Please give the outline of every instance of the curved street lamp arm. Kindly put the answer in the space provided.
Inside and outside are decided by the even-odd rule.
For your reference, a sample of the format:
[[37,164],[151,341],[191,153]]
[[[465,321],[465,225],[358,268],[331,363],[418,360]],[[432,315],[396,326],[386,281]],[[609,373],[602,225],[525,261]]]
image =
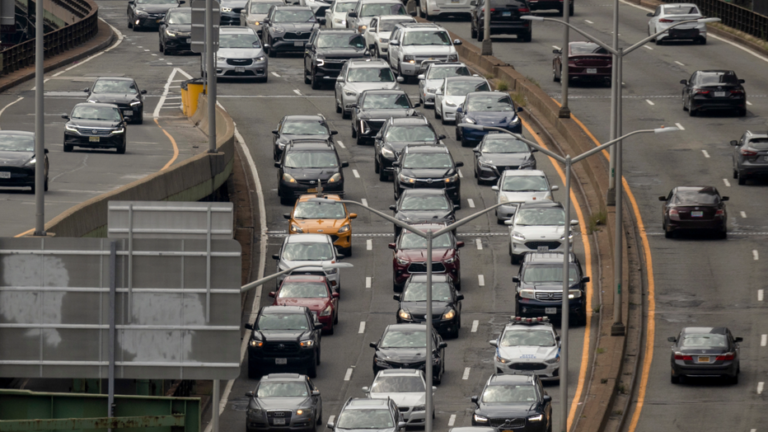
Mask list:
[[452,231],[461,226],[475,219],[480,216],[493,210],[503,205],[508,205],[508,203],[499,203],[464,218],[451,224],[446,227],[436,231],[432,232],[433,238],[435,238],[447,232]]
[[376,214],[381,217],[398,226],[422,237],[426,238],[426,233],[416,228],[382,212],[378,210],[372,208],[361,203],[349,200],[342,200],[338,201],[333,201],[343,203],[356,205],[362,207],[371,212]]
[[[570,24],[560,20],[549,18],[544,18],[541,20],[546,21],[556,22],[568,27],[605,49],[609,52],[614,55],[618,55],[618,51],[615,50],[610,46],[604,43],[595,37]],[[566,57],[567,55],[567,47],[562,48],[566,51]]]
[[665,33],[671,29],[680,25],[699,22],[697,20],[688,20],[684,21],[678,22],[670,26],[662,31],[656,33],[641,40],[627,48],[623,49],[623,55],[629,54],[631,52],[637,49],[648,42],[654,39],[658,36]]

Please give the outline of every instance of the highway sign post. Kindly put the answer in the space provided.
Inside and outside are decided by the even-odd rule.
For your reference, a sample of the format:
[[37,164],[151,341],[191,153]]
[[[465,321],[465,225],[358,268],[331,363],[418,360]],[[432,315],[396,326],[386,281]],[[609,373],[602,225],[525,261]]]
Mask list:
[[191,5],[192,11],[192,34],[191,49],[202,54],[201,60],[204,67],[200,68],[205,72],[208,116],[208,135],[209,153],[216,153],[216,136],[215,109],[217,101],[216,82],[217,78],[215,66],[215,54],[218,50],[220,14],[219,2],[213,0],[193,0]]

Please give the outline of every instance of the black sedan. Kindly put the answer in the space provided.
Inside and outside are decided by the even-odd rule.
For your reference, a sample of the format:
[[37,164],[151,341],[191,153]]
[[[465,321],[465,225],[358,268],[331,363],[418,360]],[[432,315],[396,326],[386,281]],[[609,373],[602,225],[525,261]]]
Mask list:
[[288,205],[293,205],[297,197],[304,194],[318,192],[318,186],[322,185],[323,192],[344,196],[344,177],[342,168],[347,167],[349,162],[341,162],[335,149],[330,143],[322,143],[314,144],[302,143],[289,145],[285,150],[280,161],[275,163],[275,167],[279,168],[277,173],[278,189],[281,204]]
[[[7,131],[0,131],[0,187],[30,187],[33,194],[35,191],[35,173],[36,167],[35,144],[35,134],[30,132],[5,130]],[[45,149],[45,170],[44,191],[48,191],[48,176],[49,164],[47,154],[49,150]]]
[[[248,399],[248,405],[246,413],[246,432],[254,432],[268,430],[272,428],[285,428],[292,431],[300,429],[309,430],[315,430],[315,425],[322,424],[322,400],[320,392],[308,376],[296,374],[272,374],[262,377],[254,391],[248,391],[245,395]],[[286,411],[292,415],[285,416]]]
[[75,146],[96,149],[115,148],[118,154],[124,154],[126,150],[127,139],[126,132],[126,122],[120,110],[116,105],[100,103],[80,103],[75,106],[70,115],[61,115],[64,119],[68,120],[65,127],[63,148],[65,152],[71,152]]
[[701,112],[716,110],[735,110],[738,116],[745,116],[747,112],[746,103],[746,92],[742,85],[746,80],[739,79],[734,71],[722,70],[695,71],[689,80],[681,80],[680,83],[684,85],[682,92],[683,110],[688,111],[690,116],[695,116]]
[[395,169],[394,196],[397,201],[403,190],[408,189],[425,188],[444,189],[455,204],[461,206],[460,189],[460,177],[458,173],[458,168],[463,166],[463,162],[454,162],[448,149],[443,145],[422,146],[406,146],[399,160],[393,163]]
[[143,95],[147,93],[146,90],[139,90],[138,85],[133,78],[113,77],[100,77],[94,82],[93,86],[83,91],[88,92],[87,101],[93,103],[103,103],[116,105],[130,122],[139,124],[143,123]]
[[715,233],[722,238],[727,238],[727,211],[725,203],[730,197],[720,195],[716,187],[706,186],[680,186],[671,190],[667,196],[660,196],[659,200],[663,202],[662,208],[663,226],[665,237],[670,238],[680,231],[687,230],[707,230]]
[[349,59],[371,57],[363,36],[352,29],[333,29],[325,28],[314,30],[317,34],[305,45],[304,64],[304,84],[310,84],[312,89],[319,89],[323,83],[334,83],[344,65]]
[[247,0],[221,0],[220,3],[221,8],[220,13],[220,26],[238,26],[245,25],[245,23],[241,23],[241,11],[246,7]]
[[170,55],[180,51],[189,51],[191,48],[191,32],[192,28],[191,17],[191,8],[179,8],[169,10],[159,27],[159,51],[165,55]]
[[387,181],[394,171],[392,163],[398,159],[403,150],[407,146],[443,144],[441,140],[446,139],[445,135],[437,135],[433,127],[425,117],[408,117],[404,118],[389,118],[374,139],[374,155],[375,171],[379,176],[379,181]]
[[300,140],[307,139],[328,141],[332,143],[331,136],[337,134],[337,131],[332,131],[324,116],[320,115],[288,115],[283,118],[278,125],[278,128],[272,131],[273,137],[273,157],[275,161],[279,161],[286,146],[293,140]]
[[532,153],[539,150],[532,149],[524,142],[508,134],[490,134],[485,136],[479,145],[473,150],[475,158],[474,169],[474,174],[478,184],[486,182],[495,184],[505,170],[513,170],[526,169],[535,170],[537,166],[536,159]]
[[729,143],[733,146],[732,161],[733,159],[733,177],[738,180],[738,185],[745,185],[747,180],[755,178],[768,176],[768,134],[764,133],[755,133],[748,131],[738,140],[734,140]]
[[269,57],[275,57],[278,52],[304,52],[305,45],[313,31],[320,26],[320,19],[316,18],[311,8],[302,6],[281,6],[272,7],[263,22],[262,36],[264,44],[268,46],[267,50]]
[[[371,342],[370,346],[375,349],[373,360],[373,370],[374,376],[383,369],[416,369],[424,371],[426,367],[426,326],[422,324],[394,324],[386,327],[380,340],[376,342]],[[433,328],[432,337],[433,354],[431,356],[433,363],[433,384],[439,385],[445,370],[445,349],[447,345]]]
[[671,382],[676,384],[681,382],[686,376],[717,376],[726,377],[734,384],[738,383],[738,375],[740,371],[739,345],[742,341],[742,337],[734,337],[729,329],[724,327],[689,327],[683,329],[677,337],[669,337],[668,341],[673,342],[671,349]]
[[129,0],[127,10],[128,28],[132,28],[135,31],[146,28],[154,29],[158,28],[169,9],[178,7],[178,0]]
[[472,417],[472,426],[488,426],[503,430],[512,430],[524,432],[541,432],[550,431],[552,426],[552,398],[545,392],[539,379],[536,375],[512,375],[494,374],[488,380],[480,396],[472,396],[471,400],[477,405]]
[[405,118],[422,115],[414,109],[420,104],[412,104],[405,91],[398,89],[391,90],[367,90],[362,92],[358,98],[357,104],[353,104],[352,121],[352,137],[356,139],[356,144],[362,144],[366,141],[376,136],[386,121],[391,118]]
[[[461,314],[463,295],[457,293],[450,277],[445,274],[432,275],[432,320],[434,328],[440,333],[452,338],[458,338],[461,325]],[[406,283],[402,294],[394,295],[394,299],[399,301],[399,307],[396,318],[398,323],[415,323],[420,324],[426,322],[426,314],[427,278],[423,273],[416,275],[411,275]]]
[[[420,223],[435,224],[450,224],[455,222],[455,210],[459,207],[453,204],[444,190],[436,189],[405,189],[402,194],[396,205],[391,205],[390,209],[395,212],[395,218],[411,225]],[[402,228],[395,226],[395,235],[398,236]]]

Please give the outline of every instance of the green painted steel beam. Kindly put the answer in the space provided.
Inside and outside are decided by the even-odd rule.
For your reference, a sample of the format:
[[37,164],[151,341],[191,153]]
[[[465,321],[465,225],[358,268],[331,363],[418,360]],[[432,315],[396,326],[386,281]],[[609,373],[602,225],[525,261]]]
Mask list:
[[0,421],[0,432],[29,432],[59,430],[65,431],[70,430],[86,430],[112,428],[114,429],[131,428],[174,427],[183,427],[185,423],[184,414],[175,415],[123,417],[115,417],[52,419],[18,420],[10,420]]

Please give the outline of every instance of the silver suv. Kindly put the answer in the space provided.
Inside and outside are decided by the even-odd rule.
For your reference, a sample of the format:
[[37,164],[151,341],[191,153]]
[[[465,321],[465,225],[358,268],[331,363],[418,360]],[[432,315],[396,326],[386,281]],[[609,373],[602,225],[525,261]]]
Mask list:
[[[340,261],[340,257],[337,253],[330,236],[323,234],[293,234],[286,237],[279,253],[273,255],[273,259],[277,260],[277,272],[301,265],[316,265],[316,267],[303,267],[295,272],[325,275],[331,287],[340,290],[340,269],[336,268],[324,270],[322,266]],[[275,287],[279,287],[288,275],[282,275],[277,280]]]
[[390,38],[388,58],[390,66],[400,75],[404,77],[415,77],[424,72],[428,63],[434,61],[457,62],[460,58],[454,46],[462,43],[459,39],[451,41],[449,33],[444,28],[434,24],[414,23],[403,23],[397,25]]
[[336,113],[342,113],[343,118],[350,118],[353,109],[352,105],[357,103],[359,95],[366,90],[382,89],[387,90],[399,88],[397,81],[386,62],[380,59],[351,59],[344,64],[335,84],[335,95]]

